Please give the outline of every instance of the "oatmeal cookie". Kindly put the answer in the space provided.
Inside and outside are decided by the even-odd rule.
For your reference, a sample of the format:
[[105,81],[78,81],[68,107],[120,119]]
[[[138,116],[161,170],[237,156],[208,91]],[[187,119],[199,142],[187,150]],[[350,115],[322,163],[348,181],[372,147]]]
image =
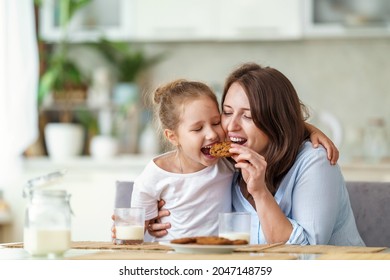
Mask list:
[[196,238],[194,237],[183,237],[185,238],[180,238],[171,240],[171,243],[176,244],[185,244],[196,243]]
[[232,241],[228,239],[222,237],[214,236],[207,236],[203,237],[197,237],[196,240],[196,244],[207,245],[232,245]]
[[217,157],[231,157],[231,155],[233,154],[229,153],[230,145],[231,147],[231,142],[229,141],[224,141],[226,142],[217,143],[213,145],[210,149],[210,155]]
[[235,240],[233,240],[232,243],[232,245],[246,245],[248,244],[247,240],[239,239]]

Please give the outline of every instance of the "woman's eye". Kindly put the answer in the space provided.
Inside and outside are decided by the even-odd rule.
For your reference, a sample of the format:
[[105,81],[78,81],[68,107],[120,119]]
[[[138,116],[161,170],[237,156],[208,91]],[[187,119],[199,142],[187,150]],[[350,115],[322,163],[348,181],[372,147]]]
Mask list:
[[231,115],[232,113],[231,112],[223,111],[223,115]]
[[252,120],[252,117],[247,115],[244,115],[244,118],[251,120]]
[[221,124],[220,120],[219,122],[213,123],[214,126],[217,126]]

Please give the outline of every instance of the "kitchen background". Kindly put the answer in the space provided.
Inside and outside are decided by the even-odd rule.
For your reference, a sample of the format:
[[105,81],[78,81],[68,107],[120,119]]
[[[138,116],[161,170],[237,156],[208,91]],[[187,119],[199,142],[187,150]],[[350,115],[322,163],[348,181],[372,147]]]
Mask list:
[[[383,0],[370,1],[352,0],[233,0],[229,1],[185,0],[116,0],[112,1],[92,0],[76,12],[70,21],[67,40],[68,55],[88,78],[87,88],[73,100],[70,107],[59,98],[46,94],[40,106],[40,138],[25,150],[20,176],[7,186],[0,186],[10,214],[0,225],[0,241],[21,241],[22,237],[24,200],[21,195],[23,187],[29,179],[60,169],[68,170],[65,179],[75,213],[72,232],[74,240],[109,240],[116,180],[133,180],[150,158],[162,149],[156,131],[150,124],[151,116],[147,95],[158,85],[176,78],[184,78],[204,81],[213,87],[217,94],[221,92],[225,78],[233,68],[243,62],[252,61],[277,68],[292,81],[301,99],[311,110],[311,122],[330,136],[340,149],[340,164],[347,180],[363,180],[390,181],[390,134],[390,83],[390,2]],[[133,50],[141,50],[145,58],[159,58],[135,79],[139,91],[124,93],[116,87],[119,81],[115,67],[102,57],[96,46],[103,34],[107,40],[124,42]],[[42,2],[37,14],[38,33],[40,37],[41,75],[50,67],[50,63],[42,58],[58,49],[63,34],[59,22],[60,1],[47,0]],[[72,144],[71,148],[60,148],[61,153],[50,152],[46,127],[47,123],[58,122],[63,111],[70,111],[70,122],[84,125],[80,151],[74,150],[77,141],[72,137],[69,142],[64,134],[55,143],[67,142]],[[74,155],[69,157],[63,153],[67,149]]]

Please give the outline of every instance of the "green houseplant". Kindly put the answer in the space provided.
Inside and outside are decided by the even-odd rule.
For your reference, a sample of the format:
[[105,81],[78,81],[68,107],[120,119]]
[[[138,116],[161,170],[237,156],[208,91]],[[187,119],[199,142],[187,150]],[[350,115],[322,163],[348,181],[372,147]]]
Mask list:
[[[54,50],[47,54],[41,54],[43,61],[46,66],[40,79],[38,93],[38,105],[41,106],[45,98],[50,94],[55,95],[65,106],[72,102],[72,95],[78,95],[78,98],[85,98],[86,84],[86,79],[74,61],[69,58],[69,52],[68,29],[69,23],[76,12],[87,4],[92,0],[58,0],[59,22],[62,34],[61,39]],[[64,114],[64,119],[61,121],[69,121],[69,115]],[[42,0],[36,0],[36,4],[41,4]]]
[[86,80],[77,66],[69,57],[68,53],[69,49],[68,30],[69,23],[76,12],[92,0],[58,0],[55,3],[59,13],[59,23],[62,35],[54,50],[41,56],[46,66],[40,78],[38,92],[38,106],[42,107],[44,99],[50,95],[56,100],[57,105],[60,107],[56,108],[59,118],[59,122],[49,122],[44,125],[44,137],[48,154],[51,158],[63,160],[81,154],[84,146],[85,129],[80,123],[72,123],[73,117],[72,108],[75,99],[85,99],[86,95]]
[[139,118],[142,108],[139,103],[140,99],[140,85],[143,81],[145,71],[164,59],[165,54],[159,54],[152,56],[146,54],[141,47],[137,47],[127,42],[115,41],[110,41],[103,38],[96,43],[92,44],[103,57],[106,61],[112,71],[114,78],[114,84],[112,94],[113,105],[116,109],[114,117],[114,128],[116,132],[116,136],[120,142],[122,152],[135,152],[137,148],[138,137],[140,128],[140,122]]

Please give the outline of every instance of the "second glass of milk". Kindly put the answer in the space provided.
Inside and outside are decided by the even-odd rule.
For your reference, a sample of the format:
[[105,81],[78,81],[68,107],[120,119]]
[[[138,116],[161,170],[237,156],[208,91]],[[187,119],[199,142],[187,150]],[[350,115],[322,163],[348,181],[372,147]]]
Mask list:
[[144,240],[145,209],[143,208],[136,208],[118,208],[114,209],[116,235],[115,243],[118,245],[141,244]]
[[229,213],[219,213],[218,228],[219,236],[232,240],[246,240],[249,245],[250,241],[251,221],[251,217],[250,213],[244,212],[233,212]]

